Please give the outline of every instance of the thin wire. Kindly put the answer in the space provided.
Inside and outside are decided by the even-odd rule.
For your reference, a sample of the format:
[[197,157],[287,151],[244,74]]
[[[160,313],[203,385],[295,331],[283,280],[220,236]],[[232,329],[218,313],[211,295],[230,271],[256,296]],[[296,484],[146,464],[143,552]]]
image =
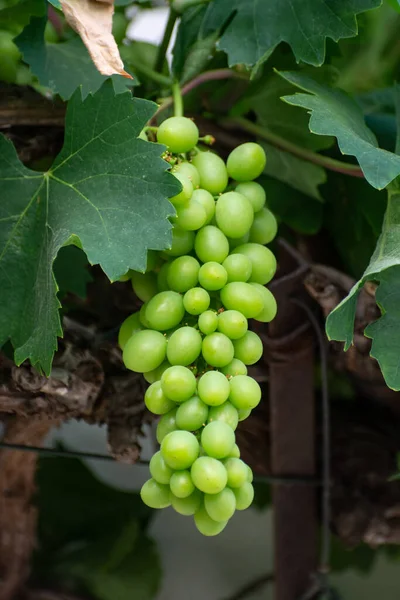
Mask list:
[[[331,470],[330,463],[331,459],[330,452],[330,414],[328,380],[328,366],[326,341],[321,331],[320,324],[310,307],[302,301],[296,298],[292,298],[292,302],[301,308],[307,315],[316,335],[319,348],[321,367],[321,385],[322,407],[322,481],[323,488],[322,493],[322,529],[320,559],[320,572],[323,576],[327,574],[329,570],[331,547],[331,536],[330,532],[331,512]],[[325,580],[324,584],[326,587],[327,583]]]
[[[0,448],[7,450],[17,451],[34,452],[40,455],[54,456],[58,457],[81,458],[101,460],[117,462],[113,456],[109,455],[76,451],[64,450],[59,450],[52,448],[48,448],[4,442],[0,442]],[[135,464],[126,463],[119,461],[122,464],[129,466],[134,466],[134,464],[149,465],[149,461],[143,460],[138,460]]]

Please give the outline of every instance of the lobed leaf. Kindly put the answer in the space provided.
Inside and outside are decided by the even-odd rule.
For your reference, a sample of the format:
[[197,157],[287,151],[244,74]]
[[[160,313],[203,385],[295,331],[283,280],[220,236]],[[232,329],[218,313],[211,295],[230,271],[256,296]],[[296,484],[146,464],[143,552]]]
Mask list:
[[[74,37],[66,41],[55,44],[46,43],[44,39],[44,32],[47,20],[44,16],[43,18],[32,18],[29,24],[15,40],[23,56],[24,61],[29,65],[34,75],[36,75],[41,85],[47,87],[55,93],[57,93],[65,100],[69,99],[80,85],[83,99],[90,93],[96,92],[107,78],[99,73],[93,63],[83,43],[79,37]],[[137,81],[128,80],[120,75],[114,75],[112,79],[118,92],[123,92],[130,86],[134,85]]]
[[383,189],[400,174],[400,157],[386,150],[379,148],[375,135],[365,124],[363,115],[357,103],[342,90],[330,88],[317,82],[310,77],[297,72],[281,72],[280,75],[285,79],[308,93],[297,93],[293,95],[284,97],[285,101],[292,105],[301,107],[309,110],[311,114],[309,124],[310,131],[318,135],[336,136],[341,152],[346,155],[351,155],[356,157],[367,181],[374,187],[378,189]]
[[141,271],[145,270],[147,249],[163,250],[171,244],[171,226],[168,217],[175,213],[167,199],[179,191],[180,185],[174,177],[166,172],[168,165],[160,156],[164,147],[137,138],[142,128],[155,112],[156,105],[146,100],[132,99],[130,92],[116,95],[112,84],[109,80],[95,95],[89,95],[84,102],[78,89],[68,104],[64,145],[48,173],[39,173],[26,168],[19,160],[12,144],[4,137],[0,137],[0,178],[3,195],[0,216],[0,346],[10,339],[15,349],[15,361],[19,366],[26,358],[48,375],[61,331],[56,294],[57,289],[53,273],[53,264],[59,250],[73,236],[79,239],[90,263],[100,265],[111,280],[116,280],[130,268]]
[[381,4],[381,0],[307,0],[214,0],[209,6],[204,19],[202,30],[202,36],[225,26],[225,30],[219,42],[219,48],[227,53],[230,66],[243,63],[249,66],[257,66],[266,60],[281,41],[290,44],[297,61],[319,66],[324,62],[326,38],[330,38],[337,42],[341,39],[355,36],[358,33],[356,15],[377,7]]

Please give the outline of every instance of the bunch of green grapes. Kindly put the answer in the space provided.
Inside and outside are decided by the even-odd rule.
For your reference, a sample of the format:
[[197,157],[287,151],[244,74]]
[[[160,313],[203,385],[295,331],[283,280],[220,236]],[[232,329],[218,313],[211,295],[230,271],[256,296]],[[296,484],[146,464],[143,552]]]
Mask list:
[[145,504],[153,508],[173,507],[180,514],[193,516],[198,530],[205,535],[215,535],[222,531],[236,510],[244,510],[250,506],[254,495],[251,470],[240,458],[240,451],[235,442],[235,430],[239,421],[245,419],[261,400],[260,385],[247,374],[247,367],[260,359],[263,349],[259,336],[248,328],[248,318],[267,323],[276,315],[276,301],[266,286],[276,272],[275,256],[265,245],[276,236],[277,226],[275,218],[265,205],[266,199],[264,189],[254,181],[264,169],[266,158],[263,148],[255,143],[244,143],[232,151],[226,163],[215,153],[195,149],[199,135],[196,125],[186,117],[172,117],[163,122],[156,133],[158,141],[165,144],[177,161],[172,171],[182,185],[182,191],[170,200],[177,211],[173,220],[173,239],[171,248],[161,253],[149,252],[146,273],[130,272],[123,279],[130,279],[135,293],[143,302],[142,308],[125,320],[120,329],[119,342],[126,368],[142,373],[150,385],[145,394],[145,404],[150,411],[161,416],[156,430],[160,449],[150,461],[151,478],[142,487],[141,496]]

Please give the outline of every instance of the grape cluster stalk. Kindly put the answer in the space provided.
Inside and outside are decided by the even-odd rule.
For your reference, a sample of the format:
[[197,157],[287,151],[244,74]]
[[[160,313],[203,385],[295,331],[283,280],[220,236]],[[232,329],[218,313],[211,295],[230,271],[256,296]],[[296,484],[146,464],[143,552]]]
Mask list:
[[146,273],[128,272],[122,279],[131,281],[135,293],[143,302],[141,309],[123,321],[119,334],[125,367],[142,374],[150,385],[145,394],[145,403],[150,412],[161,416],[157,426],[157,439],[161,447],[150,460],[150,478],[141,488],[141,497],[145,504],[156,509],[172,506],[181,515],[193,515],[196,527],[203,535],[212,536],[221,532],[236,510],[244,510],[251,505],[254,495],[252,470],[240,458],[240,451],[235,441],[235,429],[261,401],[260,385],[247,374],[247,367],[260,359],[263,349],[259,336],[248,328],[248,318],[267,323],[275,317],[277,308],[273,295],[265,286],[276,273],[275,255],[265,245],[272,241],[277,231],[276,219],[267,207],[265,191],[255,180],[262,172],[267,160],[262,146],[251,142],[242,144],[231,152],[226,163],[215,153],[197,148],[199,133],[196,124],[186,117],[170,117],[157,129],[157,140],[167,146],[170,158],[174,161],[172,172],[182,185],[182,191],[170,199],[176,210],[173,222],[172,248],[160,253],[149,251]]

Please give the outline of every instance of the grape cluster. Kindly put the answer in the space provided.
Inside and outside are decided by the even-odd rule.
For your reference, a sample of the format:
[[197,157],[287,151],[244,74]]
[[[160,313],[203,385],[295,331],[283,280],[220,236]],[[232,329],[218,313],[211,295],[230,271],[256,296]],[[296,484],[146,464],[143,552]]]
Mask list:
[[120,329],[119,342],[126,368],[142,373],[150,385],[145,394],[145,404],[152,413],[161,416],[157,428],[157,438],[161,448],[150,461],[151,478],[142,487],[141,496],[145,504],[153,508],[173,507],[180,514],[193,516],[198,530],[205,535],[215,535],[222,531],[235,511],[248,508],[254,497],[251,469],[241,459],[234,433],[239,421],[245,419],[261,400],[261,389],[257,382],[247,375],[247,367],[260,359],[263,349],[259,336],[248,328],[248,318],[267,323],[276,315],[276,301],[266,286],[276,271],[276,259],[266,246],[274,237],[278,228],[274,216],[265,206],[265,190],[254,181],[263,171],[266,159],[263,149],[256,143],[245,143],[233,150],[225,163],[218,155],[209,151],[193,150],[199,136],[196,124],[184,117],[172,117],[163,122],[157,132],[158,141],[165,143],[176,162],[172,171],[182,184],[182,191],[170,200],[177,210],[173,222],[172,248],[162,253],[149,252],[146,273],[130,272],[123,279],[130,279],[135,293],[143,302],[142,308],[125,320]]

